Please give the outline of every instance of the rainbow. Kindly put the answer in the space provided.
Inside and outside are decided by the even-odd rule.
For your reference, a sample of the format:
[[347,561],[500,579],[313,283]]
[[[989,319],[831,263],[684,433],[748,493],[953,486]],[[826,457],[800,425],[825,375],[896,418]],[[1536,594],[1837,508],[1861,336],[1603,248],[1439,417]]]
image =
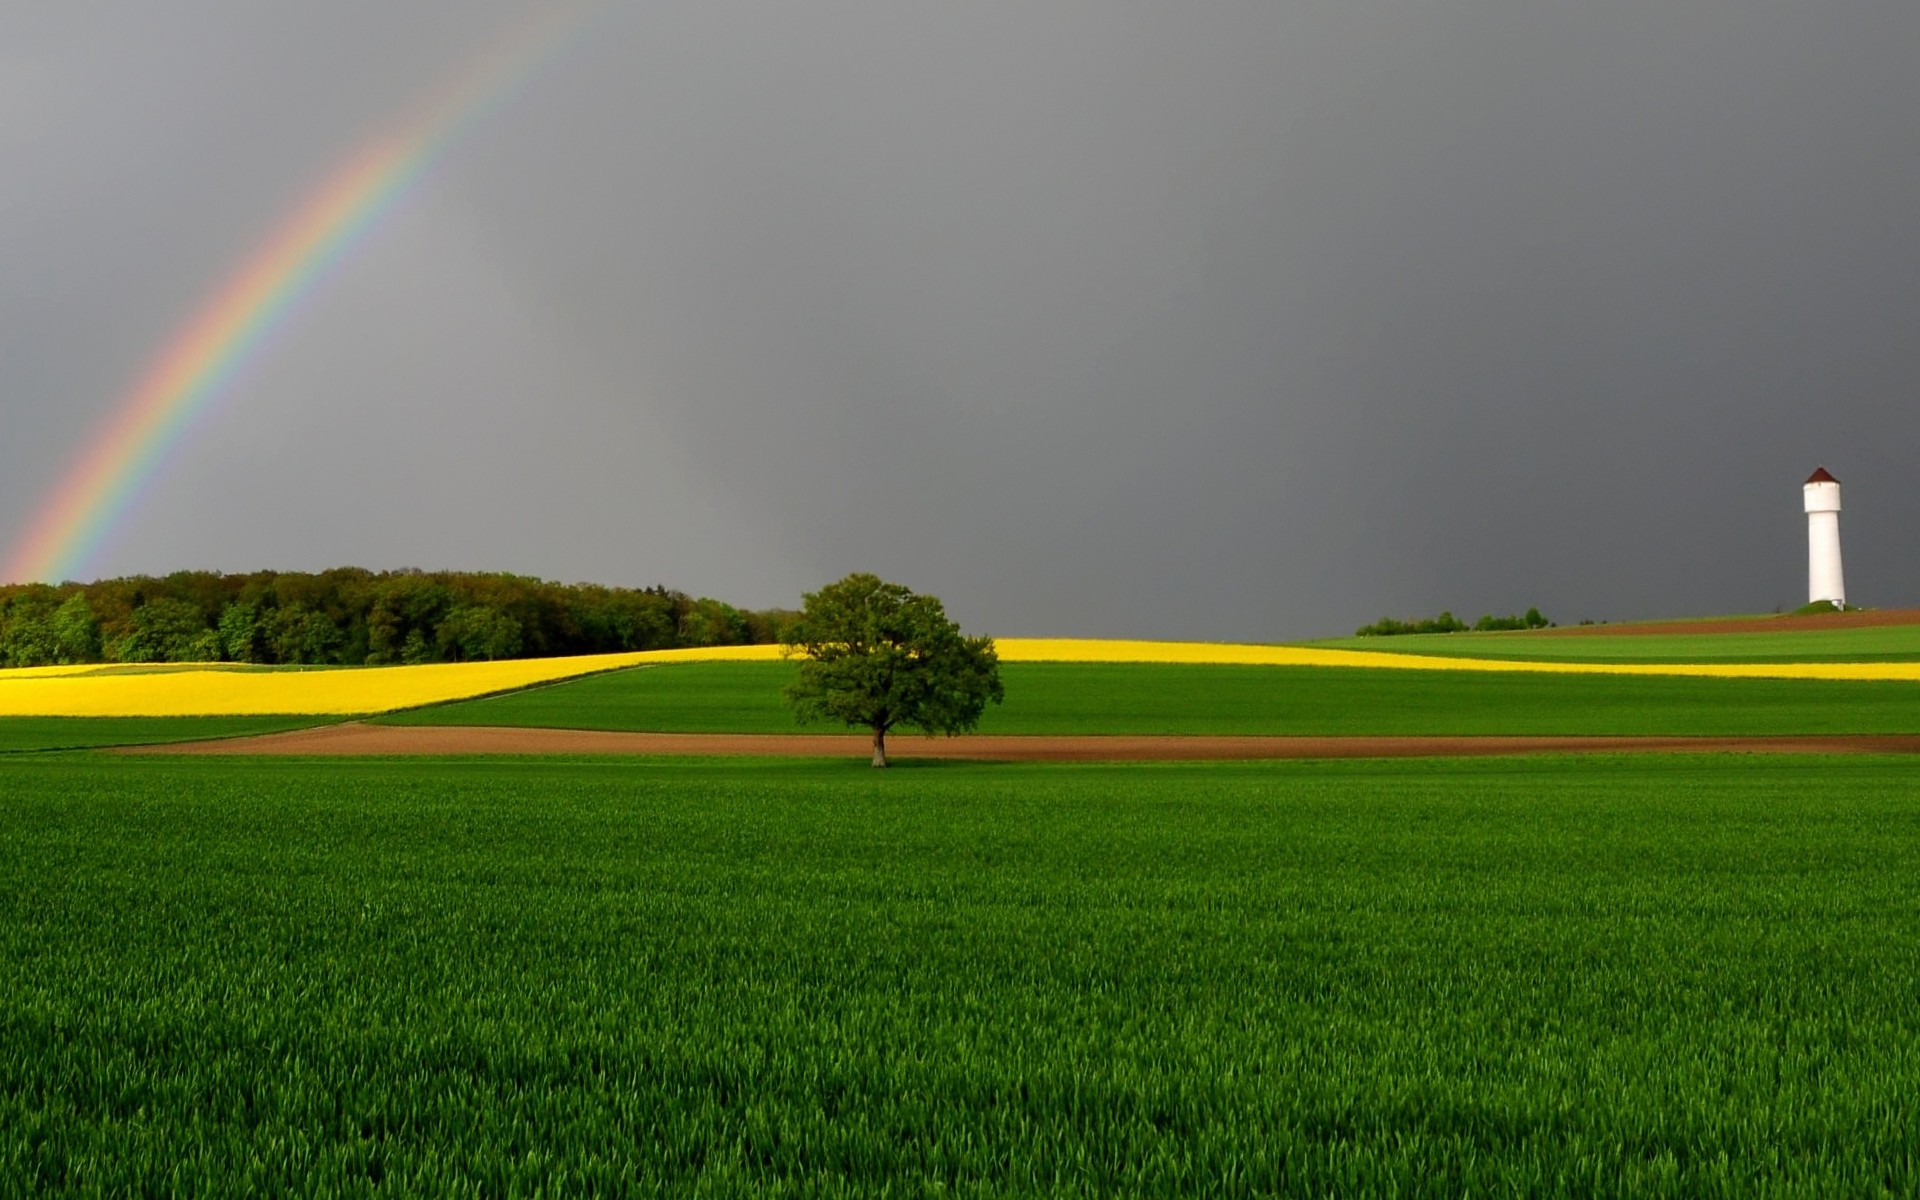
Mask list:
[[125,516],[176,445],[228,389],[278,328],[287,320],[461,135],[516,94],[542,67],[579,40],[596,8],[555,7],[495,42],[386,131],[363,146],[300,203],[267,240],[239,266],[147,365],[40,507],[0,573],[0,581],[58,581],[76,575]]

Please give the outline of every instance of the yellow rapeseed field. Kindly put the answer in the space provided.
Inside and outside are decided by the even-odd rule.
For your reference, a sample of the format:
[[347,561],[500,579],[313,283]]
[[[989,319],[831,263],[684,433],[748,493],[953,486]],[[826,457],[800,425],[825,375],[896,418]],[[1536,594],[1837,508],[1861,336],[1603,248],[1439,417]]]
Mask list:
[[[228,665],[148,667],[101,665],[0,670],[0,716],[365,715],[450,701],[549,683],[611,669],[699,661],[777,661],[782,655],[778,646],[747,646],[479,663],[313,670],[262,669]],[[1814,663],[1589,663],[1475,659],[1271,645],[1104,640],[997,638],[999,657],[1006,662],[1186,663],[1581,674],[1920,681],[1920,662]]]
[[1920,681],[1920,662],[1694,663],[1607,663],[1486,659],[1273,645],[1072,639],[1006,639],[995,639],[1002,662],[1097,662],[1227,664],[1577,674]]
[[133,716],[350,715],[385,712],[512,690],[612,669],[683,661],[778,659],[779,647],[756,646],[488,662],[302,671],[213,666],[197,669],[30,668],[0,671],[0,716]]

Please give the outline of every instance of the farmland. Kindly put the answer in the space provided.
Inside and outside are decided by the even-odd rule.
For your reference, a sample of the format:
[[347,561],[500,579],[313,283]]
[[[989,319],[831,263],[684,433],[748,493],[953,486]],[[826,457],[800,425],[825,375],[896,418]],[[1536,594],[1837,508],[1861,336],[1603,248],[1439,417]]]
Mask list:
[[[1097,764],[911,761],[877,773],[858,760],[589,757],[282,760],[33,752],[289,729],[332,719],[310,714],[0,717],[0,1054],[0,1193],[956,1194],[1901,1194],[1920,1189],[1916,1158],[1920,840],[1910,757],[1688,754]],[[1473,670],[1478,659],[1358,654],[1342,649],[1010,642],[1006,706],[987,712],[987,734],[1757,735],[1920,732],[1920,681],[1857,679],[1796,643],[1792,658],[1836,679],[1665,674],[1656,663]],[[678,732],[794,733],[778,692],[794,670],[762,648],[642,656],[356,671],[56,669],[0,677],[25,706],[54,685],[92,705],[159,708],[240,681],[291,704],[332,703],[396,727],[475,725]]]
[[312,717],[261,717],[192,717],[170,718],[113,717],[51,718],[25,717],[0,718],[0,754],[108,746],[146,745],[271,733],[313,725]]
[[1782,631],[1765,630],[1765,620],[1756,620],[1754,632],[1676,633],[1589,632],[1582,630],[1424,635],[1338,639],[1313,644],[1319,647],[1393,653],[1562,662],[1647,663],[1913,662],[1920,659],[1920,624]]
[[[317,670],[216,663],[29,668],[0,671],[0,717],[353,716],[440,704],[558,683],[604,671],[718,661],[771,664],[783,658],[778,646],[754,645],[638,652],[610,655]],[[1348,670],[1722,679],[1775,679],[1920,683],[1920,662],[1895,657],[1860,661],[1800,657],[1779,661],[1582,661],[1573,655],[1529,661],[1493,656],[1383,652],[1336,647],[1057,639],[1007,639],[999,643],[1002,662],[1010,665],[1259,666],[1315,669],[1314,678],[1333,678]]]
[[[998,734],[1684,734],[1896,733],[1920,731],[1920,683],[1345,669],[1195,664],[1009,663],[1002,668],[1008,693],[1006,705],[988,710],[980,731]],[[799,728],[779,696],[792,667],[777,663],[694,663],[610,673],[520,693],[396,714],[382,722],[423,725],[456,724],[685,732],[796,732]]]
[[1155,1194],[1290,1192],[1737,1194],[1774,1186],[1811,1194],[1913,1190],[1920,1019],[1910,1000],[1920,957],[1920,826],[1904,761],[1578,758],[1405,763],[867,768],[798,762],[525,761],[423,764],[11,758],[1,762],[0,889],[9,920],[0,936],[0,1176],[25,1191],[681,1191]]
[[[345,715],[383,711],[529,687],[642,662],[663,663],[681,661],[683,652],[663,652],[373,668],[305,670],[225,664],[167,665],[159,667],[89,666],[0,670],[0,717],[131,717]],[[706,653],[718,656],[766,648],[720,648]]]

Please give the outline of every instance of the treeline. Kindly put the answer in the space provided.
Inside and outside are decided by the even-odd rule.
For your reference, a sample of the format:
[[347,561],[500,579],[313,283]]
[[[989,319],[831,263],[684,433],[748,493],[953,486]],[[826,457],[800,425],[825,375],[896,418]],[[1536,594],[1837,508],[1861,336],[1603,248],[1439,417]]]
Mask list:
[[1416,634],[1542,629],[1553,624],[1534,607],[1530,607],[1523,616],[1503,616],[1483,615],[1471,626],[1445,611],[1433,618],[1404,621],[1387,618],[1355,630],[1358,637]]
[[267,572],[239,575],[198,572],[53,585],[36,584],[0,586],[0,664],[11,667],[87,663],[239,662],[269,664],[411,664],[774,642],[792,614],[779,610],[756,612],[660,587],[634,589],[582,584],[567,585],[507,574],[341,569],[317,573]]

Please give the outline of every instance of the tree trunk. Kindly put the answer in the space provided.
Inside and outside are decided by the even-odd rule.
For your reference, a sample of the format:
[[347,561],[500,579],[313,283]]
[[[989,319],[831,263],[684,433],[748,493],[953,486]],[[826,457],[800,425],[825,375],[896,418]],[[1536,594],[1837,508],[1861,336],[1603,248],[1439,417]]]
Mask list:
[[875,725],[872,730],[873,738],[873,751],[872,766],[876,768],[884,768],[889,765],[885,750],[884,742],[886,731],[884,726]]

